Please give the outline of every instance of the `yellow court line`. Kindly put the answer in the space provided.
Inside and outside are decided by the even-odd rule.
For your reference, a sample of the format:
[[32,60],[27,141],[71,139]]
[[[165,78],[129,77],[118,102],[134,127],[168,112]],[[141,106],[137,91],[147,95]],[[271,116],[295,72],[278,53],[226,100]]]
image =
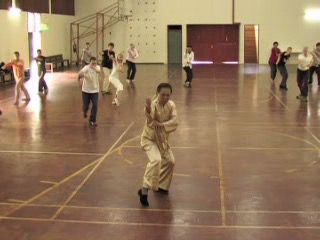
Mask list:
[[289,107],[288,109],[287,105],[285,105],[277,95],[266,86],[266,87],[271,94],[278,100],[283,107],[285,107],[286,110],[289,111]]
[[221,209],[222,215],[221,213],[222,219],[222,225],[225,226],[226,224],[226,216],[225,197],[225,193],[224,182],[223,171],[222,160],[221,145],[221,141],[219,124],[217,122],[216,126],[217,136],[217,149],[219,165],[219,171],[220,193]]
[[172,175],[180,177],[191,177],[191,175],[185,174],[181,174],[175,173]]
[[9,217],[5,217],[4,219],[8,220],[42,222],[46,222],[69,223],[88,224],[103,225],[134,226],[157,227],[180,227],[185,228],[218,229],[262,229],[285,230],[289,229],[296,230],[319,230],[320,226],[275,226],[269,225],[271,226],[245,225],[229,225],[225,226],[217,225],[212,225],[190,224],[186,224],[154,223],[132,222],[121,222],[99,221],[93,221],[77,220],[55,219],[30,218]]
[[132,165],[134,164],[135,163],[127,159],[124,159],[124,161],[131,165]]
[[[28,205],[32,202],[58,187],[67,182],[74,177],[85,171],[94,165],[98,162],[100,158],[88,164],[82,168],[77,171],[66,177],[57,184],[44,190],[31,198],[8,213],[5,216],[7,216],[17,211],[23,207]],[[110,155],[116,151],[119,148],[115,149],[108,155]],[[0,216],[0,219],[4,216]]]
[[[95,161],[87,165],[76,172],[70,175],[59,182],[59,183],[48,188],[31,198],[15,208],[8,212],[5,216],[9,216],[10,215],[32,202],[41,197],[47,193],[58,187],[64,183],[68,181],[82,172],[86,170],[91,167],[99,161],[97,160],[95,160]],[[0,219],[4,217],[4,216],[0,216]]]
[[289,134],[277,133],[272,133],[278,135],[283,136],[294,139],[299,141],[304,142],[312,146],[317,150],[320,152],[320,151],[319,147],[307,140],[294,136],[288,135]]
[[218,110],[218,101],[217,90],[215,87],[214,91],[214,95],[215,107],[215,111],[217,114]]
[[311,130],[308,129],[310,128],[305,127],[305,128],[308,132],[309,133],[310,133],[315,140],[319,143],[320,143],[320,140],[315,136]]
[[14,199],[9,199],[6,201],[10,202],[17,203],[21,204],[25,202],[26,201]]
[[10,97],[2,100],[0,100],[0,103],[7,101],[14,98],[14,96]]
[[107,152],[105,155],[100,158],[99,158],[97,163],[89,173],[84,179],[71,194],[64,203],[63,206],[60,207],[52,217],[51,219],[55,219],[61,212],[64,208],[73,198],[83,186],[92,175],[98,168],[112,151],[115,147],[129,130],[133,125],[134,123],[133,121],[127,128],[120,136],[117,140],[111,147]]
[[39,181],[42,183],[55,185],[59,183],[58,182],[46,181]]
[[[174,149],[208,149],[204,147],[193,147],[189,146],[191,147],[187,146],[183,147],[184,146],[174,146],[169,148]],[[141,148],[141,146],[137,145],[138,146],[130,145],[125,145],[127,146],[122,146],[122,148]]]
[[[68,205],[64,208],[69,209],[78,209],[95,210],[99,210],[104,211],[102,210],[113,211],[136,211],[159,212],[184,212],[205,213],[220,213],[223,211],[219,210],[208,210],[186,209],[166,209],[138,208],[119,208],[105,207],[83,206],[72,205]],[[273,211],[269,210],[226,210],[226,213],[235,214],[320,214],[320,211],[295,211],[291,210],[285,211],[277,210]],[[49,208],[58,208],[62,206],[63,205],[45,204],[27,204],[26,206],[30,207]],[[19,203],[0,203],[0,205],[5,206],[16,206],[21,204]]]
[[302,151],[300,150],[313,151],[318,151],[317,149],[313,148],[272,148],[264,147],[266,148],[260,147],[232,147],[234,148],[230,148],[228,149],[235,150],[297,150]]

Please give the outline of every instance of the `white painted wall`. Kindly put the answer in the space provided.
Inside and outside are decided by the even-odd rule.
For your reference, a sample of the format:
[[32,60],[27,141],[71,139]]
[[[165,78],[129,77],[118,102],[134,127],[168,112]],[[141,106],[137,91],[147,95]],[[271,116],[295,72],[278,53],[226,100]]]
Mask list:
[[[1,33],[0,36],[0,61],[8,62],[12,57],[14,51],[19,51],[23,60],[24,58],[27,68],[29,65],[28,33],[27,26],[27,13],[23,12],[17,17],[13,17],[9,15],[8,11],[4,10],[0,10]],[[74,20],[73,16],[54,15],[46,14],[41,14],[41,22],[49,24],[50,30],[42,33],[42,48],[45,55],[63,54],[65,58],[69,58],[69,53],[70,45],[69,41],[70,35],[69,24]]]
[[320,42],[320,22],[307,22],[304,18],[304,11],[308,8],[320,8],[320,0],[267,0],[236,0],[236,10],[235,21],[241,23],[241,33],[240,56],[243,61],[243,52],[244,24],[259,24],[260,28],[260,64],[267,64],[273,41],[277,41],[281,44],[279,46],[281,50],[285,50],[289,46],[293,47],[293,51],[301,51],[304,46],[308,46],[313,47],[318,42]]
[[1,25],[0,42],[0,61],[9,62],[13,57],[13,51],[19,51],[22,59],[24,59],[28,65],[28,45],[27,22],[27,13],[22,13],[19,17],[15,17],[9,16],[8,11],[0,10],[0,21]]
[[[125,51],[130,43],[135,43],[140,51],[140,62],[167,62],[167,25],[179,24],[183,26],[184,48],[186,43],[186,24],[230,24],[232,20],[232,0],[203,0],[199,1],[189,0],[131,0],[130,4],[133,12],[131,21],[119,23],[107,30],[105,36],[105,47],[109,41],[115,42],[117,52]],[[320,23],[307,22],[304,18],[304,11],[308,8],[320,8],[320,2],[316,0],[253,0],[236,0],[236,6],[235,21],[241,23],[240,58],[243,62],[243,40],[244,24],[260,24],[260,63],[267,63],[271,46],[273,41],[279,41],[281,50],[291,45],[295,51],[299,51],[306,45],[311,47],[320,40],[319,35]],[[42,22],[49,24],[51,30],[42,33],[42,39],[43,49],[46,55],[62,53],[68,59],[70,46],[69,39],[70,35],[68,23],[79,18],[96,12],[110,5],[116,0],[76,0],[76,17],[42,14]],[[17,50],[21,52],[21,57],[28,60],[28,41],[26,13],[22,13],[17,19],[9,16],[7,11],[0,10],[1,29],[0,42],[0,59],[6,60],[10,59],[13,51]]]
[[42,23],[48,24],[50,29],[47,31],[42,32],[42,47],[44,55],[48,55],[63,54],[64,59],[69,59],[70,51],[70,23],[75,20],[73,16],[56,15],[42,14],[41,19]]
[[[183,39],[186,39],[186,24],[217,24],[226,23],[230,24],[232,21],[232,13],[231,8],[232,4],[232,0],[202,0],[201,3],[198,1],[174,0],[125,0],[125,2],[130,1],[130,9],[132,7],[133,15],[128,22],[119,23],[112,27],[106,32],[105,45],[111,41],[115,42],[117,52],[122,52],[126,50],[130,43],[134,43],[137,47],[140,53],[139,62],[151,62],[160,63],[167,62],[167,26],[178,24],[183,26]],[[115,2],[114,0],[107,0],[103,1],[97,0],[92,0],[89,5],[88,0],[76,0],[76,16],[82,17],[96,12]],[[188,43],[184,42],[183,47]],[[85,45],[84,42],[80,45]]]

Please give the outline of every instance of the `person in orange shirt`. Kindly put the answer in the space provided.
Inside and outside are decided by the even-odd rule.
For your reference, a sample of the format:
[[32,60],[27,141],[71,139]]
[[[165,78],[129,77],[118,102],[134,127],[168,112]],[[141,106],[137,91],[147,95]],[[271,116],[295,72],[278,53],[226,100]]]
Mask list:
[[20,93],[21,89],[26,97],[21,101],[30,101],[30,96],[27,90],[24,85],[24,81],[25,77],[24,72],[24,62],[21,58],[20,60],[20,56],[19,52],[14,52],[14,60],[8,63],[4,66],[5,68],[12,67],[15,80],[16,80],[15,93],[15,100],[14,105],[19,105]]

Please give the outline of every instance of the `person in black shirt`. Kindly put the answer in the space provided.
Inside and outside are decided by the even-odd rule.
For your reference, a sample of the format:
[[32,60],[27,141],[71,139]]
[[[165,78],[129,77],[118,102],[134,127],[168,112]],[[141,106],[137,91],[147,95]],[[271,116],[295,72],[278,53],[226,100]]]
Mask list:
[[103,57],[102,66],[103,67],[104,79],[102,87],[102,90],[101,90],[103,94],[111,94],[110,89],[110,85],[109,76],[111,73],[113,66],[113,61],[110,56],[115,56],[115,52],[113,51],[114,47],[114,43],[109,43],[108,45],[108,49],[103,51],[100,53]]
[[46,67],[45,65],[46,61],[44,56],[42,56],[42,52],[39,48],[37,51],[38,56],[35,59],[37,63],[38,67],[38,71],[39,81],[38,89],[39,93],[43,92],[43,91],[47,92],[48,90],[47,84],[46,83],[44,79],[44,77],[46,73]]
[[288,73],[286,67],[286,63],[290,57],[291,51],[292,53],[292,49],[290,46],[285,52],[281,53],[278,57],[277,63],[278,69],[282,77],[282,81],[280,85],[280,89],[288,90],[287,85]]

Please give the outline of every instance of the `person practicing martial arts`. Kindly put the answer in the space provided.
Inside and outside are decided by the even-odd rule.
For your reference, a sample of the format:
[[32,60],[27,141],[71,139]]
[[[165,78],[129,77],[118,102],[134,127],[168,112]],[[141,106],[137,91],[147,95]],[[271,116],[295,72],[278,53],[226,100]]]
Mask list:
[[313,63],[313,58],[309,51],[308,47],[304,47],[303,52],[303,53],[298,56],[298,60],[297,79],[297,83],[300,90],[300,94],[297,98],[304,102],[307,102],[308,94],[308,84],[309,74],[309,70]]
[[88,42],[87,41],[86,46],[82,51],[81,59],[82,63],[83,66],[88,65],[90,64],[90,60],[92,56],[93,56],[91,51],[90,48],[90,43]]
[[96,118],[98,105],[99,85],[99,75],[101,71],[100,66],[97,65],[97,60],[95,57],[91,57],[90,62],[90,64],[84,67],[79,73],[79,79],[82,79],[82,90],[83,110],[83,114],[84,118],[87,118],[87,113],[89,109],[90,102],[92,103],[91,114],[89,121],[89,125],[93,127],[97,127]]
[[114,43],[109,43],[108,45],[108,49],[100,53],[103,57],[102,65],[103,69],[104,80],[103,81],[102,88],[101,90],[103,94],[111,94],[110,90],[110,86],[109,77],[111,73],[113,66],[113,60],[111,59],[110,58],[111,55],[115,56],[115,52],[113,51],[114,47]]
[[184,55],[183,68],[185,70],[187,78],[186,79],[184,87],[191,88],[191,85],[193,77],[193,73],[192,64],[194,60],[194,53],[191,46],[187,46],[187,47],[186,51]]
[[168,193],[172,179],[175,160],[172,152],[168,143],[169,134],[176,130],[178,123],[176,107],[173,101],[169,100],[172,93],[172,88],[170,84],[166,83],[161,83],[157,88],[156,96],[151,101],[150,97],[146,99],[145,107],[146,123],[141,138],[141,147],[146,153],[149,159],[143,179],[142,187],[138,192],[141,205],[146,207],[149,206],[148,199],[148,190],[152,190],[164,194],[168,194]]
[[130,46],[127,51],[127,56],[126,63],[128,68],[127,69],[127,82],[132,84],[135,78],[136,72],[136,60],[139,56],[139,54],[134,44],[130,44]]
[[320,42],[316,44],[316,48],[311,53],[313,57],[313,64],[310,68],[309,84],[312,84],[313,82],[313,76],[315,72],[317,74],[318,86],[320,86],[320,53]]
[[41,93],[44,91],[47,92],[48,90],[48,88],[45,80],[44,77],[46,73],[46,69],[45,62],[46,64],[46,59],[42,54],[42,52],[39,48],[37,51],[38,56],[35,59],[37,63],[38,69],[39,82],[38,87],[38,92]]
[[112,102],[113,105],[115,105],[119,106],[120,104],[119,100],[120,96],[120,94],[123,90],[123,85],[119,79],[120,78],[119,74],[120,72],[124,72],[123,61],[123,56],[122,54],[118,54],[117,58],[114,57],[114,55],[110,55],[110,56],[113,61],[113,68],[109,78],[110,83],[116,88],[116,93],[114,98]]
[[24,62],[21,58],[20,60],[20,56],[19,52],[14,52],[14,60],[13,60],[5,65],[3,68],[7,68],[11,67],[13,68],[13,72],[16,83],[15,90],[15,100],[14,105],[18,106],[19,105],[20,95],[20,91],[23,91],[25,98],[21,100],[26,102],[30,101],[30,96],[27,90],[24,85],[25,76],[24,69]]
[[291,55],[292,49],[291,47],[288,47],[287,50],[279,55],[278,59],[276,64],[277,64],[279,70],[282,77],[282,81],[280,85],[280,89],[288,90],[287,85],[288,73],[286,68],[286,64],[289,59]]
[[275,80],[277,72],[277,67],[276,63],[278,59],[278,58],[281,53],[280,49],[278,47],[278,42],[274,42],[273,44],[273,48],[271,50],[271,54],[269,60],[269,64],[271,71],[271,79],[274,80]]

